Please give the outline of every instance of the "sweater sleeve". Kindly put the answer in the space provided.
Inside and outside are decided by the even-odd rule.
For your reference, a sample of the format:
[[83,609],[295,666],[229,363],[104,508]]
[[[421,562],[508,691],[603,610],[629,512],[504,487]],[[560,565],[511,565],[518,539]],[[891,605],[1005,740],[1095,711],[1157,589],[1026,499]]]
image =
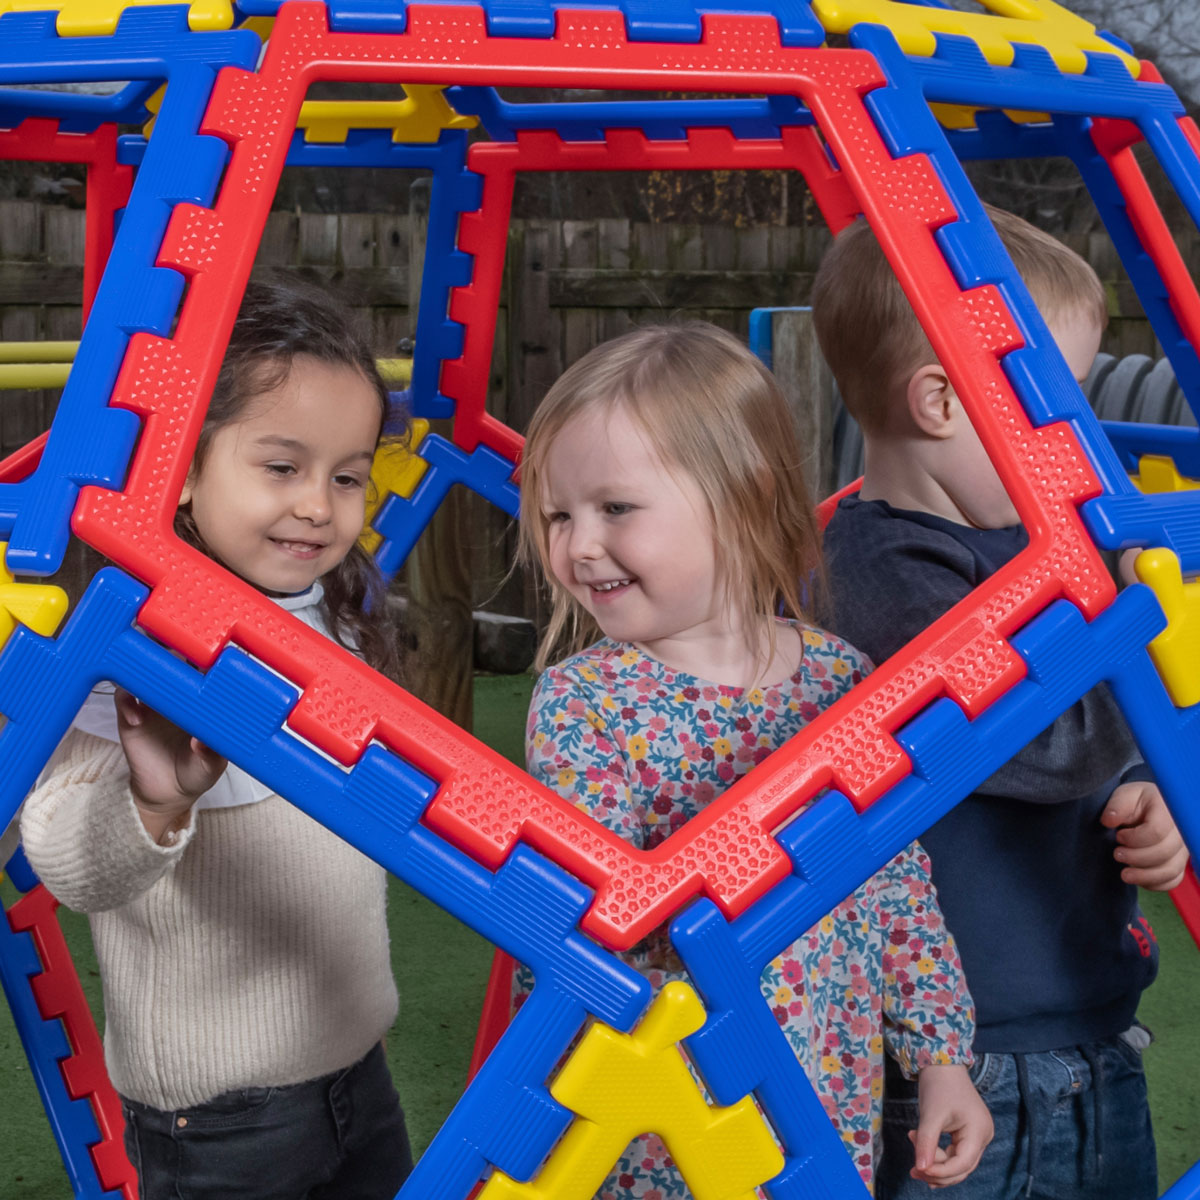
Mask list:
[[610,722],[603,699],[575,671],[553,666],[540,676],[531,701],[526,740],[527,768],[531,775],[590,815],[596,821],[635,845],[642,845],[642,822],[634,804],[628,761],[623,748],[624,734]]
[[944,921],[930,876],[928,857],[919,843],[912,843],[877,874],[875,904],[883,942],[884,1001],[884,1044],[909,1079],[929,1065],[971,1064],[975,1026],[974,1009],[955,942]]
[[101,912],[121,907],[145,893],[178,862],[191,840],[194,821],[167,846],[154,843],[144,828],[130,792],[128,767],[120,744],[72,729],[61,743],[34,791],[26,798],[21,817],[22,842],[31,865],[53,895],[68,907],[83,912]]
[[[877,665],[899,650],[985,581],[975,557],[948,534],[904,520],[888,522],[888,539],[867,537],[860,547],[855,539],[858,529],[838,531],[839,513],[829,527],[830,571],[835,631],[867,654]],[[1031,802],[1060,803],[1090,795],[1142,759],[1108,686],[1103,683],[1088,692],[975,789],[978,793]]]

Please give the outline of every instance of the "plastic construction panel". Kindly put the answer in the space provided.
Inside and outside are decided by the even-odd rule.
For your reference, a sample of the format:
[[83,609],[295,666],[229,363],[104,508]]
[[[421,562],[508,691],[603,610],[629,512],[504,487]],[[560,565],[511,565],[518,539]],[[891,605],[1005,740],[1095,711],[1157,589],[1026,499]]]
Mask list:
[[[824,1147],[841,1146],[789,1045],[760,992],[761,970],[875,871],[879,869],[1099,681],[1118,676],[1146,660],[1143,644],[1162,627],[1162,615],[1148,589],[1130,588],[1090,624],[1070,603],[1058,601],[1011,639],[1028,666],[1028,677],[972,721],[949,699],[941,699],[895,735],[913,764],[913,771],[859,815],[844,795],[830,791],[782,830],[777,839],[792,861],[792,874],[730,923],[710,901],[699,901],[672,923],[672,939],[711,1013],[703,1029],[688,1039],[687,1047],[718,1102],[725,1103],[754,1089],[789,1154],[784,1178],[767,1189],[775,1200],[812,1195],[842,1196],[851,1185],[834,1168],[850,1167],[850,1160]],[[825,1190],[815,1190],[814,1172]]]
[[[296,700],[296,689],[234,647],[228,647],[206,673],[196,671],[133,627],[147,590],[112,567],[99,573],[62,636],[53,643],[20,629],[0,662],[0,709],[10,718],[0,736],[0,752],[15,769],[4,780],[0,806],[14,812],[39,764],[37,754],[22,753],[30,726],[46,708],[38,684],[73,711],[98,675],[115,681],[228,757],[255,772],[258,778],[498,945],[534,968],[540,1012],[562,1031],[562,1045],[542,1044],[537,1026],[529,1022],[503,1042],[500,1057],[475,1080],[466,1113],[513,1111],[513,1121],[496,1127],[474,1125],[485,1159],[517,1174],[530,1172],[562,1130],[542,1081],[588,1014],[628,1030],[648,1000],[648,982],[573,929],[591,899],[586,888],[527,848],[518,848],[494,875],[428,831],[419,821],[434,785],[378,746],[371,746],[348,772],[293,736],[282,724]],[[447,1145],[457,1145],[467,1127],[465,1116],[444,1131]]]
[[[804,0],[768,0],[764,3],[729,1],[698,6],[685,0],[576,0],[556,4],[551,0],[489,0],[478,9],[485,17],[488,37],[550,39],[554,34],[558,11],[617,10],[623,18],[622,33],[630,42],[697,43],[702,39],[702,21],[707,14],[775,17],[783,46],[818,47],[825,41],[825,31]],[[413,6],[381,0],[333,0],[328,4],[331,29],[340,32],[399,34],[408,32],[408,14]],[[281,8],[281,0],[243,0],[237,7],[247,15],[275,16]],[[447,7],[460,7],[451,0],[444,0]]]
[[68,521],[82,483],[120,484],[139,428],[131,414],[110,410],[106,403],[130,333],[144,329],[169,330],[184,283],[182,276],[154,265],[158,247],[173,203],[210,196],[225,161],[225,145],[195,134],[218,67],[228,64],[254,65],[260,40],[251,33],[187,34],[186,8],[134,9],[125,13],[114,36],[103,38],[57,38],[52,13],[12,14],[0,18],[7,62],[0,65],[0,83],[79,78],[85,71],[95,78],[167,78],[169,92],[159,119],[160,134],[146,158],[114,244],[117,251],[100,287],[40,465],[33,477],[19,484],[0,485],[0,525],[11,529],[9,563],[23,572],[46,574],[58,569],[69,538]]
[[[707,43],[681,50],[625,43],[617,16],[562,17],[556,37],[547,43],[486,38],[477,9],[410,9],[410,34],[388,39],[328,33],[322,9],[298,4],[282,13],[258,74],[227,70],[219,77],[202,130],[233,145],[225,185],[212,211],[179,205],[158,258],[192,277],[173,340],[135,334],[112,403],[146,416],[145,426],[123,495],[88,488],[75,515],[76,531],[154,586],[140,618],[145,628],[202,666],[211,663],[230,637],[303,689],[288,725],[341,762],[354,762],[372,736],[398,751],[442,785],[425,819],[485,864],[498,866],[520,835],[600,892],[584,927],[628,946],[688,897],[704,889],[734,913],[787,872],[787,860],[767,833],[831,780],[862,804],[903,775],[908,765],[886,729],[914,710],[869,688],[836,718],[815,724],[806,741],[756,772],[755,787],[732,791],[655,855],[640,855],[488,752],[324,643],[284,625],[276,607],[170,537],[169,523],[220,344],[233,319],[233,295],[246,277],[269,197],[246,198],[252,181],[273,178],[285,159],[304,82],[300,44],[306,55],[361,78],[477,84],[500,69],[526,72],[529,83],[628,87],[653,76],[657,86],[691,86],[700,71],[712,88],[799,95],[829,129],[832,149],[913,271],[936,280],[956,337],[976,347],[979,365],[995,374],[995,345],[982,339],[974,314],[979,298],[959,293],[929,231],[955,213],[932,170],[920,156],[894,161],[862,104],[861,93],[884,82],[874,61],[864,53],[780,49],[773,21],[709,17]],[[1013,467],[1035,535],[1031,549],[938,625],[928,642],[914,650],[915,707],[946,690],[976,712],[1019,679],[1022,668],[1002,636],[1064,591],[1092,614],[1111,599],[1111,586],[1075,517],[1075,503],[1096,488],[1081,454],[1064,430],[1025,430],[1019,411],[1004,415],[1022,451]],[[1031,480],[1047,475],[1055,482],[1041,510]],[[742,861],[730,867],[725,852],[731,830],[745,850]],[[439,48],[432,60],[426,43],[425,21],[436,21]]]
[[437,434],[424,438],[416,453],[429,464],[410,499],[392,493],[384,502],[372,526],[384,539],[375,554],[376,563],[389,578],[403,565],[420,535],[453,485],[464,484],[512,516],[517,517],[519,502],[518,490],[512,479],[516,465],[484,446],[479,446],[469,455]]
[[72,1049],[60,1021],[43,1019],[29,981],[42,973],[42,964],[30,933],[14,931],[7,913],[0,913],[0,981],[63,1160],[74,1196],[80,1200],[128,1200],[120,1191],[103,1188],[87,1150],[102,1140],[90,1103],[84,1098],[71,1098],[58,1063],[70,1057]]
[[[1089,407],[976,196],[946,138],[921,98],[923,59],[905,59],[884,29],[864,30],[862,40],[872,45],[888,77],[890,86],[870,94],[866,100],[894,154],[927,153],[958,211],[958,220],[943,225],[936,232],[938,242],[962,289],[995,286],[1014,324],[1002,366],[1031,421],[1038,426],[1057,421],[1070,421],[1075,435],[1085,447],[1103,488],[1118,493],[1131,487],[1108,441],[1102,436]],[[953,376],[953,347],[939,345],[934,330],[923,317],[926,328]],[[974,70],[996,73],[977,53],[964,55]],[[921,278],[912,278],[909,295],[920,312]],[[1087,77],[1059,76],[1050,63],[1051,72],[1065,83]],[[960,394],[971,384],[957,376]],[[957,51],[961,40],[947,39]],[[995,448],[984,439],[995,458]]]
[[157,83],[134,81],[115,94],[91,95],[83,93],[26,90],[6,87],[0,94],[0,127],[11,127],[28,118],[43,118],[59,121],[62,132],[91,133],[105,123],[140,125],[148,116],[144,101],[157,89]]
[[116,214],[127,203],[133,175],[128,167],[117,163],[116,154],[117,144],[116,125],[107,123],[85,134],[65,131],[61,122],[36,117],[27,119],[11,130],[0,132],[0,159],[49,162],[70,162],[86,164],[86,231],[83,294],[84,317],[86,321],[103,270],[111,251]]
[[507,234],[515,176],[519,171],[626,170],[799,169],[832,229],[838,230],[857,213],[857,203],[839,172],[834,168],[815,129],[790,126],[778,138],[741,140],[722,128],[692,128],[683,139],[657,142],[638,129],[612,128],[601,141],[565,141],[553,131],[518,131],[513,141],[476,144],[469,152],[467,165],[483,179],[480,211],[465,215],[460,223],[459,246],[473,256],[475,265],[470,287],[457,289],[451,294],[450,315],[467,331],[461,358],[444,364],[442,389],[455,400],[454,441],[469,451],[482,443],[507,458],[518,458],[523,440],[485,411],[494,334],[494,313],[500,302]]
[[503,100],[493,88],[451,88],[447,96],[457,112],[478,116],[492,140],[512,141],[519,130],[549,131],[568,141],[602,140],[609,129],[636,128],[654,141],[684,139],[691,128],[728,128],[737,138],[778,138],[782,127],[813,124],[813,116],[795,98],[779,95],[759,99],[516,103]]
[[[77,1174],[87,1180],[93,1170],[101,1193],[119,1192],[127,1200],[137,1200],[137,1179],[124,1151],[122,1134],[124,1126],[120,1100],[107,1076],[102,1043],[55,913],[59,903],[40,885],[15,903],[8,912],[8,923],[15,932],[31,935],[43,969],[28,981],[43,1021],[62,1021],[72,1052],[60,1061],[42,1064],[44,1071],[59,1070],[72,1101],[89,1100],[101,1139],[88,1145],[88,1170],[80,1153]],[[47,1039],[30,1037],[30,1049],[47,1049]],[[74,1159],[79,1146],[61,1147]]]

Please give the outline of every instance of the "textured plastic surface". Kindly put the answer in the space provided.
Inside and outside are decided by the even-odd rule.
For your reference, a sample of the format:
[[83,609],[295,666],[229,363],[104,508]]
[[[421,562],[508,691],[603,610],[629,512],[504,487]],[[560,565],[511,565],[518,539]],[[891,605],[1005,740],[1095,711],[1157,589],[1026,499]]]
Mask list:
[[[1189,801],[1200,749],[1194,708],[1174,705],[1146,649],[1165,621],[1149,588],[1115,592],[1093,540],[1173,548],[1187,573],[1200,565],[1194,491],[1138,495],[1125,471],[1137,445],[1170,453],[1184,475],[1200,475],[1196,433],[1128,435],[1118,454],[1098,427],[963,175],[956,155],[1059,154],[1075,159],[1186,388],[1192,387],[1200,308],[1127,151],[1142,137],[1193,215],[1200,214],[1199,136],[1158,76],[1041,0],[1040,22],[976,14],[907,54],[880,19],[931,27],[932,8],[867,0],[846,48],[830,49],[809,5],[557,4],[417,5],[250,1],[241,10],[275,19],[263,57],[256,32],[189,29],[186,6],[129,8],[111,35],[62,37],[55,12],[5,12],[0,22],[0,113],[59,118],[58,128],[14,121],[14,156],[57,155],[68,133],[95,137],[86,160],[111,180],[98,231],[125,206],[72,374],[44,454],[10,459],[0,473],[0,533],[11,531],[10,563],[24,570],[53,571],[71,530],[119,565],[99,575],[54,640],[19,627],[0,651],[0,823],[5,825],[95,679],[113,678],[229,756],[534,970],[535,988],[417,1167],[404,1196],[462,1200],[490,1170],[553,1193],[556,1145],[578,1114],[600,1118],[574,1137],[605,1144],[586,1170],[599,1173],[637,1099],[612,1086],[600,1114],[572,1086],[588,1055],[554,1069],[586,1026],[612,1026],[592,1067],[620,1081],[649,987],[613,953],[667,919],[704,1002],[686,1044],[720,1105],[757,1096],[784,1151],[783,1171],[765,1185],[772,1200],[863,1194],[852,1167],[755,986],[762,965],[1100,679],[1111,681],[1191,846],[1200,848],[1200,818]],[[1025,551],[656,851],[643,855],[173,537],[170,518],[282,166],[313,164],[424,168],[433,176],[412,392],[417,417],[454,419],[451,437],[427,436],[375,520],[381,561],[395,569],[451,485],[469,485],[511,513],[521,438],[486,409],[513,181],[519,171],[798,169],[834,231],[862,212],[872,221],[1032,535]],[[0,945],[0,968],[83,1195],[107,1186],[78,1149],[99,1142],[85,1078],[67,1094],[56,1061],[66,1053],[58,1018],[28,1008],[37,964],[28,942],[13,934]],[[308,85],[325,78],[441,91],[494,138],[469,145],[465,128],[419,127],[426,142],[399,143],[372,110],[308,111],[325,143],[296,131]],[[511,105],[491,90],[497,86],[711,91],[734,99]],[[49,97],[20,88],[81,78],[132,81],[117,99]],[[139,112],[166,81],[152,135],[113,146],[115,114]],[[965,106],[975,122],[947,133],[929,105]],[[664,1022],[655,1036],[668,1061],[685,1026]],[[1029,127],[1000,114],[1054,113],[1053,125]],[[708,1134],[695,1149],[709,1158],[721,1135]]]

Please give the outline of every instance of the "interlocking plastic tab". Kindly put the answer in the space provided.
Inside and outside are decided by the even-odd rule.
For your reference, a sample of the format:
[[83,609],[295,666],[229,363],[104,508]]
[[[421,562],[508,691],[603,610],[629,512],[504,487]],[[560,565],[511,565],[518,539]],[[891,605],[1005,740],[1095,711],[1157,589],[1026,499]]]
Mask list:
[[726,1108],[709,1107],[676,1044],[703,1024],[704,1010],[692,988],[677,981],[666,984],[633,1034],[622,1034],[602,1024],[591,1027],[551,1087],[551,1094],[577,1116],[533,1184],[520,1184],[501,1174],[493,1175],[480,1193],[480,1200],[587,1200],[601,1186],[612,1164],[634,1137],[643,1132],[659,1132],[696,1200],[754,1200],[755,1188],[780,1172],[783,1158],[749,1096]]

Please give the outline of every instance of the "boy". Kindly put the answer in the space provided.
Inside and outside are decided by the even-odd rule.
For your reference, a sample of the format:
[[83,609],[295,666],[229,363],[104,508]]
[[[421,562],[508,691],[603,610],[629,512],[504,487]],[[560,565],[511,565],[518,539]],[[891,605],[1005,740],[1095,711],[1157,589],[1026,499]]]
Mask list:
[[[994,1115],[995,1135],[974,1174],[952,1194],[982,1200],[1034,1197],[1056,1200],[1150,1200],[1158,1195],[1154,1147],[1140,1057],[1150,1035],[1133,1020],[1140,994],[1156,974],[1154,937],[1137,907],[1136,884],[1166,891],[1181,879],[1187,851],[1105,685],[1094,689],[923,836],[947,924],[954,933],[977,1008],[975,1083]],[[837,237],[814,282],[813,307],[817,336],[849,410],[863,427],[867,461],[861,491],[841,502],[826,532],[835,631],[880,664],[1027,545],[1029,539],[957,396],[868,226],[860,220]],[[1092,269],[1068,248],[1009,213],[987,210],[1071,369],[1081,380],[1091,366],[1106,318],[1104,290]],[[879,1200],[906,1200],[929,1193],[910,1173],[934,1148],[915,1142],[916,1087],[894,1072],[886,1079],[883,1154],[876,1185]]]

